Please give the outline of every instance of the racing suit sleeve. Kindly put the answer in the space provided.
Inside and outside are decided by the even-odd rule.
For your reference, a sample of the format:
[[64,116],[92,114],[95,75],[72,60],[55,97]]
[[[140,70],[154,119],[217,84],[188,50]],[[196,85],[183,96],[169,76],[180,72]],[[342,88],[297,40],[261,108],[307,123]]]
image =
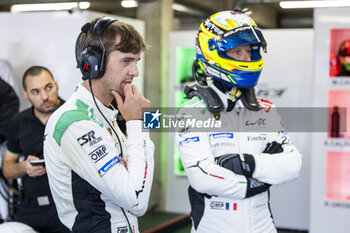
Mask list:
[[210,146],[209,139],[207,133],[199,133],[190,132],[186,133],[177,133],[176,136],[181,160],[184,167],[191,186],[200,193],[205,193],[211,195],[217,195],[229,198],[244,199],[246,197],[247,187],[247,180],[245,176],[236,174],[231,171],[216,164]]
[[272,114],[273,118],[277,123],[278,131],[274,133],[269,133],[269,141],[272,142],[274,141],[278,143],[282,144],[283,152],[271,154],[267,153],[254,154],[255,164],[255,169],[252,177],[269,184],[274,185],[287,183],[292,181],[298,177],[301,169],[302,161],[302,155],[295,146],[290,138],[284,130],[282,126],[281,119],[275,108],[272,108],[269,114]]
[[121,207],[137,216],[141,216],[146,212],[152,183],[154,164],[153,160],[154,146],[149,137],[149,132],[142,132],[142,123],[139,119],[126,122],[128,138],[125,144],[126,151],[123,152],[123,158],[126,160],[127,168],[119,163],[121,152],[119,143],[115,142],[107,129],[91,121],[82,120],[71,124],[66,130],[61,140],[61,147],[66,158],[63,159],[73,171],[108,198]]

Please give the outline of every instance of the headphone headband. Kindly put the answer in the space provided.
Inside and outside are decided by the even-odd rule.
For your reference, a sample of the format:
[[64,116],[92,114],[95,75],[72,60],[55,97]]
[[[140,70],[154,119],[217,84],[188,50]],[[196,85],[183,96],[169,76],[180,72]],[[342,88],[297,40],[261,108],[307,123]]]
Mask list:
[[97,21],[92,30],[91,34],[94,34],[100,36],[105,29],[111,24],[116,21],[118,20],[108,17],[104,17]]
[[[78,44],[82,34],[87,33],[91,27],[91,23],[87,23],[82,26],[80,34],[79,34],[76,42],[75,51],[77,66],[81,71],[83,75],[83,80],[90,79],[97,79],[103,76],[105,69],[105,58],[104,60],[105,52],[105,48],[102,41],[100,37],[103,32],[109,25],[118,20],[109,17],[105,17],[98,20],[93,27],[91,31],[90,35],[88,35],[81,47],[81,53],[78,57]],[[87,42],[91,35],[97,35],[103,49],[102,53],[97,47],[88,46],[83,50],[84,46]]]

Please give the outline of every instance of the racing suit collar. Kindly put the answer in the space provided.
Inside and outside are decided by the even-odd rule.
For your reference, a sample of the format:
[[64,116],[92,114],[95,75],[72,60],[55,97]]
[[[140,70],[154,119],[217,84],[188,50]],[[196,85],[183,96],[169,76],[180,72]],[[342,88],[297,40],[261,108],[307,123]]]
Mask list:
[[[89,105],[89,106],[93,106],[94,109],[96,109],[95,114],[99,115],[100,117],[100,113],[97,110],[97,108],[94,101],[92,97],[92,93],[85,87],[80,83],[81,84],[78,84],[75,92],[81,97],[83,97],[83,101]],[[118,115],[118,109],[117,111],[114,107],[108,108],[110,107],[107,107],[95,97],[96,102],[103,113],[107,118],[108,119],[116,119],[117,113]]]

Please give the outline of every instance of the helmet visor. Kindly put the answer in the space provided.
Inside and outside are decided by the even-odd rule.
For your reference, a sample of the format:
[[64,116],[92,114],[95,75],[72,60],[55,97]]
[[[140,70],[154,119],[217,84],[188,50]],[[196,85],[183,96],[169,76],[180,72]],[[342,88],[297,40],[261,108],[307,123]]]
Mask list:
[[[220,55],[223,54],[229,49],[237,46],[249,44],[256,44],[260,45],[264,47],[266,46],[266,42],[260,30],[258,29],[254,29],[253,27],[249,27],[245,30],[241,30],[233,33],[229,36],[225,38],[217,38],[219,37],[214,38],[209,41],[209,49],[212,50],[216,49]],[[226,33],[227,34],[230,32]]]

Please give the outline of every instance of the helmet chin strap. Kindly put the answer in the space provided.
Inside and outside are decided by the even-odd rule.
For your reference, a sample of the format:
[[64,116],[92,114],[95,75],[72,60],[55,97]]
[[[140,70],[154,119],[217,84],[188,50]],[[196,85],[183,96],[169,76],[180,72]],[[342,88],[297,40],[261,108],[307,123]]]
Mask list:
[[238,100],[241,96],[242,94],[241,90],[237,87],[232,87],[229,94],[230,99],[232,99],[234,101]]
[[236,103],[239,99],[241,99],[243,106],[249,110],[254,111],[259,111],[259,106],[258,102],[256,98],[254,87],[250,88],[244,88],[232,87],[231,89],[224,84],[216,80],[214,80],[214,85],[223,93],[228,93],[228,106],[227,111],[231,111],[234,107]]
[[237,87],[232,87],[229,93],[228,94],[228,105],[227,110],[228,112],[232,110],[236,104],[236,103],[240,98],[242,94],[241,90]]

